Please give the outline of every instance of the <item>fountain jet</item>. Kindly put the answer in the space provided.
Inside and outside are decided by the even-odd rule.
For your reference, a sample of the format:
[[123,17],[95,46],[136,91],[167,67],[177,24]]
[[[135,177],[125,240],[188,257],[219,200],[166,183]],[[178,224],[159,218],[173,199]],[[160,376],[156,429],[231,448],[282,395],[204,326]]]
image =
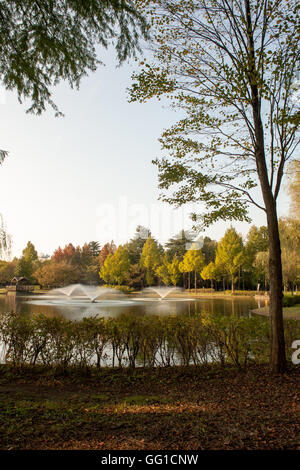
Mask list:
[[90,299],[91,302],[95,302],[97,298],[109,293],[118,293],[117,289],[106,288],[95,286],[89,286],[82,284],[73,284],[68,286],[51,290],[49,293],[50,295],[54,295],[58,293],[61,293],[71,298],[77,296],[81,296],[83,295]]
[[170,293],[175,291],[176,289],[178,292],[179,288],[172,286],[173,287],[168,286],[164,287],[156,286],[152,286],[154,287],[149,287],[145,289],[144,290],[144,291],[148,291],[151,290],[155,292],[160,296],[159,300],[162,300],[166,298],[169,294]]

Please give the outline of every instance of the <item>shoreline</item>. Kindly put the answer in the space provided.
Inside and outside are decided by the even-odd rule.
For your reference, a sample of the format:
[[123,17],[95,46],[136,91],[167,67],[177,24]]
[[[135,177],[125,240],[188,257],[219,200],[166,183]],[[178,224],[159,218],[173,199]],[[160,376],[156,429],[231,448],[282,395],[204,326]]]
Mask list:
[[[298,304],[292,307],[284,307],[283,310],[283,318],[286,319],[291,319],[300,321],[300,304]],[[261,307],[263,308],[259,308],[251,310],[251,313],[267,317],[269,317],[269,311],[268,307]]]

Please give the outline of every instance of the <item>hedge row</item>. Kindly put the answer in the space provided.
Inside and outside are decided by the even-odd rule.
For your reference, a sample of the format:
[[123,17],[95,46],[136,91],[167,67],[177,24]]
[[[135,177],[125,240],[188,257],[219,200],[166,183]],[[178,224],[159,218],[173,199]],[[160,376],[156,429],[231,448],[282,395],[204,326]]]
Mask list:
[[285,294],[283,298],[283,307],[289,307],[293,306],[297,304],[300,304],[300,295],[297,295]]
[[[269,322],[264,318],[215,315],[161,317],[149,315],[145,316],[122,315],[117,318],[87,318],[74,322],[61,318],[49,318],[41,315],[29,317],[11,313],[0,315],[0,340],[3,346],[3,361],[21,367],[26,364],[39,364],[64,368],[73,365],[87,368],[93,366],[100,367],[104,366],[133,367],[140,366],[147,367],[179,365],[218,363],[222,365],[229,362],[239,368],[245,368],[249,362],[267,362],[269,353]],[[288,351],[293,340],[300,338],[300,323],[289,319],[285,324],[286,340]]]

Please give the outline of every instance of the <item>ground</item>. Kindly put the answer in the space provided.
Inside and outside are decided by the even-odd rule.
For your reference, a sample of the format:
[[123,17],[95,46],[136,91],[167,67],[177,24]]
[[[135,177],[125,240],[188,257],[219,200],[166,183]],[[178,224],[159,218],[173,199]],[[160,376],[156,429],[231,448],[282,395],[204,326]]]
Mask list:
[[237,371],[228,367],[224,370],[214,367],[204,368],[171,368],[134,371],[110,369],[88,375],[69,370],[67,376],[36,368],[18,372],[2,365],[0,371],[0,449],[7,449],[168,449],[172,450],[179,449],[300,449],[300,366],[295,366],[284,376],[271,376],[265,366],[251,367],[247,372]]
[[[291,307],[284,307],[283,310],[283,318],[286,319],[293,319],[300,320],[300,304],[297,304]],[[264,308],[256,309],[252,310],[252,312],[258,314],[266,316],[269,316],[269,311],[268,307],[262,307]]]

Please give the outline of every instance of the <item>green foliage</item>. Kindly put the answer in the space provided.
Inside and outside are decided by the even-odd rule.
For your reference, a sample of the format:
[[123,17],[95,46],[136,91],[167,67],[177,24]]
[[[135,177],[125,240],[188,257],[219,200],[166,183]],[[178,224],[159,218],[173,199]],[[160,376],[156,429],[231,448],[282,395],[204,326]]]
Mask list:
[[231,278],[232,282],[232,292],[234,289],[234,280],[237,273],[239,269],[243,262],[243,244],[242,237],[238,235],[235,229],[231,226],[226,232],[224,236],[218,244],[216,255],[216,259],[215,263],[216,267]]
[[100,246],[99,242],[95,241],[92,241],[88,243],[88,247],[93,257],[98,257],[100,253]]
[[128,251],[130,259],[131,264],[135,264],[139,263],[142,252],[143,247],[147,239],[151,234],[149,230],[145,227],[139,225],[136,229],[136,232],[133,238],[126,244],[126,248]]
[[282,252],[282,257],[283,279],[286,291],[289,287],[293,291],[299,280],[300,282],[300,221],[296,219],[280,219],[279,224],[280,236]]
[[210,263],[210,262],[214,262],[216,253],[217,246],[217,242],[216,240],[212,240],[211,238],[206,236],[204,239],[203,246],[201,250],[203,254],[205,262],[206,265]]
[[145,275],[144,271],[138,263],[136,264],[131,265],[125,277],[125,281],[129,288],[135,288],[142,289],[144,285],[145,281]]
[[160,265],[161,259],[161,254],[162,254],[157,242],[150,235],[147,239],[143,247],[140,262],[141,267],[145,269],[146,273],[146,283],[151,286],[155,280],[155,272],[156,268]]
[[180,265],[179,261],[176,255],[174,255],[174,256],[171,263],[169,263],[169,265],[168,269],[171,283],[175,286],[177,285],[179,280],[181,276],[181,273],[179,265]]
[[291,216],[299,221],[300,219],[300,160],[296,158],[289,166],[289,193],[291,200],[290,212]]
[[211,288],[213,288],[213,281],[216,277],[216,271],[215,264],[212,262],[211,262],[203,268],[200,274],[203,279],[206,280],[210,280],[211,282]]
[[283,298],[283,307],[291,307],[295,305],[300,304],[300,295],[291,295],[285,294]]
[[117,289],[115,290],[120,291],[126,294],[132,293],[133,292],[133,288],[129,286],[125,285],[116,285],[104,284],[103,287],[112,288]]
[[134,74],[130,100],[143,102],[154,97],[159,99],[163,97],[184,115],[182,119],[164,132],[160,140],[166,156],[153,162],[158,166],[161,197],[164,201],[177,205],[201,201],[205,207],[204,214],[194,214],[194,221],[206,226],[217,220],[249,220],[248,206],[252,204],[263,210],[270,210],[259,202],[255,188],[260,185],[263,193],[276,200],[280,189],[284,167],[299,143],[298,133],[300,122],[300,114],[293,101],[294,92],[293,83],[299,63],[299,9],[298,0],[228,2],[211,0],[184,0],[177,2],[166,0],[138,0],[140,11],[147,12],[152,24],[153,54],[150,60],[141,61],[141,71]]
[[33,275],[39,265],[38,256],[37,252],[33,244],[29,241],[26,246],[22,253],[22,257],[18,261],[16,268],[16,276],[22,276],[27,277],[31,282],[34,276]]
[[110,283],[114,284],[121,285],[125,279],[129,269],[130,265],[130,261],[128,252],[126,248],[120,245],[114,254],[109,254],[106,258],[102,267],[100,271],[100,276],[106,283]]
[[82,78],[90,71],[94,71],[101,62],[97,59],[96,48],[99,44],[105,48],[114,41],[118,59],[120,63],[135,53],[139,35],[147,37],[147,27],[143,18],[136,10],[133,1],[109,0],[104,1],[84,0],[46,0],[42,2],[35,0],[14,0],[7,2],[1,2],[0,8],[1,22],[0,40],[1,44],[0,61],[0,76],[2,83],[6,89],[17,91],[19,100],[28,99],[32,102],[29,111],[39,114],[44,111],[47,104],[51,105],[58,114],[57,107],[52,100],[52,88],[61,80],[65,80],[72,86],[78,87]]
[[186,247],[188,243],[192,242],[192,235],[190,232],[182,230],[180,233],[169,239],[167,243],[165,244],[166,252],[167,256],[171,261],[174,257],[175,254],[179,261],[183,261],[182,260],[187,249]]
[[9,284],[11,280],[14,276],[17,261],[9,262],[0,260],[0,284],[5,284],[5,285]]
[[200,272],[203,267],[204,263],[204,261],[202,253],[200,250],[188,250],[185,255],[183,259],[182,263],[180,263],[180,268],[181,272]]
[[166,285],[169,285],[170,283],[170,278],[169,267],[170,263],[169,263],[167,255],[164,255],[163,259],[162,260],[162,264],[161,264],[156,268],[155,273],[160,280]]
[[175,286],[177,285],[179,280],[181,276],[180,265],[179,261],[176,255],[175,254],[171,262],[169,262],[167,254],[166,253],[162,259],[162,264],[155,269],[155,273],[160,280],[166,285],[170,285],[171,284]]
[[[86,370],[93,366],[99,367],[106,365],[122,367],[128,365],[133,368],[139,365],[146,367],[178,365],[206,365],[212,362],[223,365],[229,363],[238,368],[246,368],[248,364],[266,362],[269,354],[269,337],[268,320],[259,316],[249,317],[227,316],[216,314],[207,314],[192,316],[177,316],[161,317],[150,315],[141,317],[127,314],[116,318],[85,318],[81,321],[74,322],[59,318],[51,318],[40,315],[31,317],[13,314],[1,314],[0,329],[0,340],[5,346],[7,362],[19,367],[29,364],[42,364],[64,370],[71,365],[77,366]],[[287,350],[290,354],[292,341],[300,337],[300,323],[292,320],[285,321]]]
[[196,292],[197,284],[197,273],[200,273],[204,265],[204,260],[203,255],[201,250],[197,250],[189,249],[185,254],[183,259],[181,263],[179,264],[179,268],[182,273],[188,273],[189,278],[188,279],[188,287],[190,290],[190,273],[194,271],[194,287]]

